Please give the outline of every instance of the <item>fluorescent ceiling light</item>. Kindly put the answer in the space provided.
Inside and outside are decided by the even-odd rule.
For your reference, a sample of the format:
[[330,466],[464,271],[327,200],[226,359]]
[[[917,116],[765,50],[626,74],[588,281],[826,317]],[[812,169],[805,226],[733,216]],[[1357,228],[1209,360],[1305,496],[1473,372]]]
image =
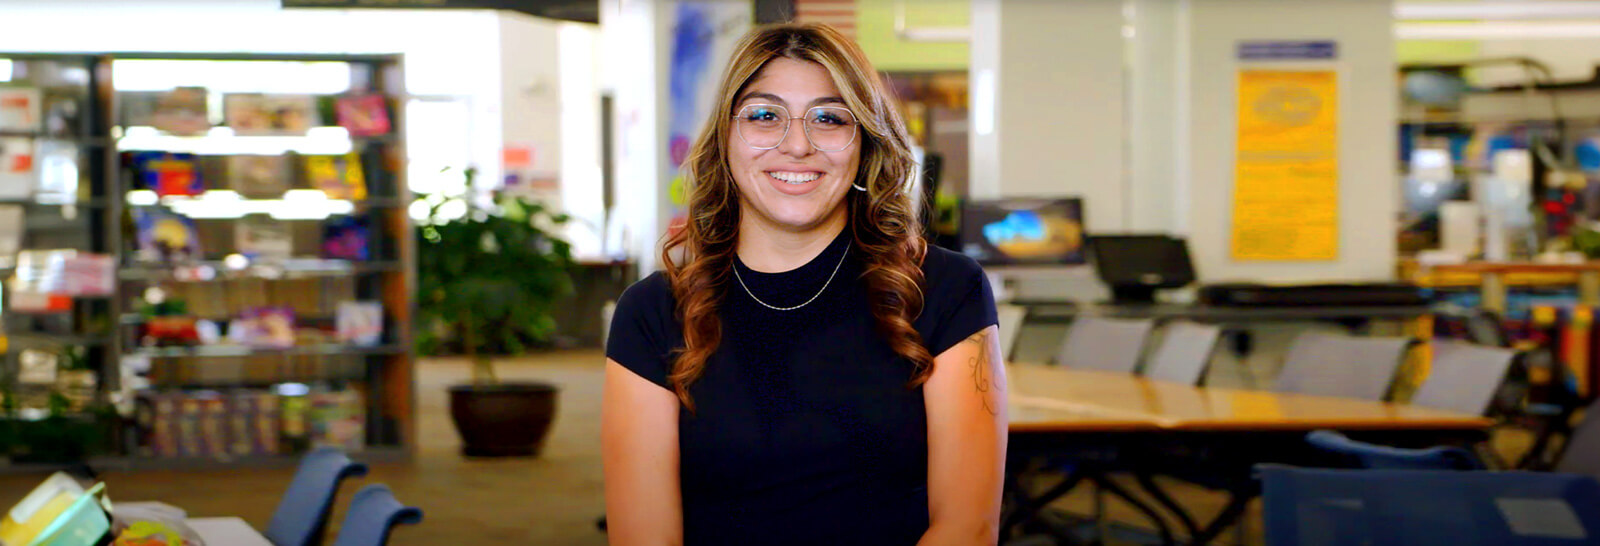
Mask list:
[[1406,21],[1491,20],[1564,20],[1588,18],[1600,18],[1600,2],[1594,1],[1545,1],[1454,2],[1403,2],[1394,4],[1394,15],[1397,20]]

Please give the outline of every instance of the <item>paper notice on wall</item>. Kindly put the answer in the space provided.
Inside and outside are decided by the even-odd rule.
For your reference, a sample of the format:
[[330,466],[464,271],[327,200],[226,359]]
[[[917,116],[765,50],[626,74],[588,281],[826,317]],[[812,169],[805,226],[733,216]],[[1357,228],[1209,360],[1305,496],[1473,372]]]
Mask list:
[[1246,69],[1239,71],[1237,141],[1231,235],[1231,256],[1238,261],[1321,261],[1338,259],[1339,226],[1337,73],[1332,70],[1268,70]]

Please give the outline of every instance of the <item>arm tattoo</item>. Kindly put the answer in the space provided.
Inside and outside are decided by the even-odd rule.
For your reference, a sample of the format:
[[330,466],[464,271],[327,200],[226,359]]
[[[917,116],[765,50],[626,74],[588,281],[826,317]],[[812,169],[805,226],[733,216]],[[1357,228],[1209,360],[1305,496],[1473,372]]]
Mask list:
[[969,366],[976,390],[980,397],[985,411],[992,415],[998,415],[999,405],[1004,402],[1001,394],[1005,388],[1002,382],[997,380],[992,368],[994,364],[991,356],[993,340],[986,330],[968,338],[964,342],[976,345],[978,350],[975,356],[969,359]]

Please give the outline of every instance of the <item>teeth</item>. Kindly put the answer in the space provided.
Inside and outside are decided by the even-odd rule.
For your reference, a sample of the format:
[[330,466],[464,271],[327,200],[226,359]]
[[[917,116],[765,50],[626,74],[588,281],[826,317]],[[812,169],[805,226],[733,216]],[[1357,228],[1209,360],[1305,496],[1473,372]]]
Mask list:
[[816,179],[821,175],[818,173],[805,173],[783,172],[770,172],[769,175],[781,181],[792,184],[799,184],[809,182]]

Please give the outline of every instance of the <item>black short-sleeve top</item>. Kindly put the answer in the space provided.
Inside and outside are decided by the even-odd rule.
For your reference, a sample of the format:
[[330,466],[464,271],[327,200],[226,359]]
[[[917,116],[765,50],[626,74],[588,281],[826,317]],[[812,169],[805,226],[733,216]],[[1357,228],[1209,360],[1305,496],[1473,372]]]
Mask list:
[[[929,525],[927,498],[927,424],[922,389],[906,387],[915,372],[910,362],[898,356],[876,331],[868,305],[860,257],[846,230],[812,261],[786,273],[759,273],[734,260],[738,276],[730,276],[721,300],[722,342],[691,389],[697,411],[679,410],[680,473],[686,545],[829,544],[914,545]],[[925,307],[913,324],[929,351],[936,356],[997,321],[991,288],[977,263],[965,256],[932,246],[923,264]],[[674,351],[684,343],[668,280],[657,272],[629,287],[618,301],[608,338],[607,357],[665,389]]]

